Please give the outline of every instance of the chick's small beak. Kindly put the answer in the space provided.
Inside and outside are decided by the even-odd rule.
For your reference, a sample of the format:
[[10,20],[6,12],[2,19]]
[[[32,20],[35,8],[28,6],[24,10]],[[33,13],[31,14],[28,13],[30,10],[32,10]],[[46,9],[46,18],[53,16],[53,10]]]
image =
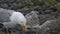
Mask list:
[[23,25],[23,30],[27,31],[27,25]]

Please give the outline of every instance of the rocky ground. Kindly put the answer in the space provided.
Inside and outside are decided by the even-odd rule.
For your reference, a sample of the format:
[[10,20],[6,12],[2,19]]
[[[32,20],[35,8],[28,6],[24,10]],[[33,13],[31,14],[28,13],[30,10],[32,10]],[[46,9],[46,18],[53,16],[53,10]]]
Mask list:
[[[38,11],[39,13],[39,17],[41,24],[45,21],[47,20],[56,18],[60,16],[60,10],[58,9],[54,6],[44,6],[42,7],[38,5],[37,6],[33,6],[32,8],[28,6],[27,5],[28,1],[27,0],[0,0],[0,8],[10,9],[11,10],[15,10],[21,12],[25,15],[31,12],[32,11]],[[29,1],[32,5],[33,2]],[[42,1],[41,0],[41,2],[42,2]]]
[[[39,22],[40,25],[42,25],[45,21],[47,21],[47,20],[55,19],[57,18],[60,17],[60,9],[56,8],[55,6],[46,6],[44,5],[42,8],[40,5],[31,6],[30,4],[26,4],[29,2],[33,5],[33,3],[31,2],[31,0],[30,1],[26,1],[26,0],[0,0],[0,8],[10,9],[10,10],[16,10],[16,11],[22,12],[25,15],[29,14],[31,11],[36,11],[40,13],[38,14]],[[43,3],[41,5],[43,4]],[[42,2],[42,1],[41,1]]]

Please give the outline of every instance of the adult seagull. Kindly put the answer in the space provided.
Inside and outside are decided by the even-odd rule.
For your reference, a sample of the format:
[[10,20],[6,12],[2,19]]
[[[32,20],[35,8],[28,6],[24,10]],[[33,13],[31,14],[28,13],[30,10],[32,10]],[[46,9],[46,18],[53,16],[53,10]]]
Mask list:
[[27,28],[26,21],[27,23],[26,19],[22,13],[14,11],[15,10],[11,10],[0,8],[0,27],[1,29],[4,25],[6,28],[13,28],[19,24],[19,25],[23,26],[23,29],[26,30],[27,30]]

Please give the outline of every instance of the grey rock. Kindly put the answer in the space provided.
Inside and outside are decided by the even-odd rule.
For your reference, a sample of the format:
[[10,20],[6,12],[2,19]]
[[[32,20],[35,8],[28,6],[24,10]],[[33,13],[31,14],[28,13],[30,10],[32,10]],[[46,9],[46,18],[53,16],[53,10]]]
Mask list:
[[47,21],[41,25],[41,31],[40,29],[41,33],[42,34],[48,33],[46,32],[49,31],[47,32],[51,31],[49,32],[55,31],[59,31],[60,29],[60,24],[59,26],[60,22],[59,24],[60,20],[58,17],[58,19],[50,20]]
[[0,31],[0,34],[7,34],[7,33]]
[[45,12],[44,10],[45,14],[49,14],[53,11],[51,10],[45,10]]
[[31,9],[27,7],[25,7],[21,9],[17,9],[17,11],[19,11],[23,13],[25,15],[31,12]]
[[40,26],[42,24],[47,20],[55,19],[55,16],[54,16],[50,14],[40,14],[39,17]]
[[39,23],[38,14],[37,16],[38,12],[34,11],[32,11],[32,12],[26,15],[27,20],[27,24],[32,27],[37,26],[35,25],[39,25]]
[[41,7],[39,6],[34,6],[34,10],[37,11],[41,10]]

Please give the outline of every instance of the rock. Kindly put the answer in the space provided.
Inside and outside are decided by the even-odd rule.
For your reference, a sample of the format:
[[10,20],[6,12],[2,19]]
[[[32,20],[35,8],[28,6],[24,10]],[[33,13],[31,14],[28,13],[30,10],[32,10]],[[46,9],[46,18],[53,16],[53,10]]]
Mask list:
[[60,19],[58,18],[59,19],[49,20],[47,21],[41,25],[41,31],[40,29],[41,33],[41,34],[44,33],[44,34],[48,32],[47,31],[49,32],[58,31],[60,30]]
[[36,6],[35,5],[34,10],[37,11],[41,10],[41,7],[40,6]]
[[1,5],[2,8],[8,9],[8,5],[6,4]]
[[45,10],[49,9],[47,10],[52,10],[54,12],[58,11],[56,10],[58,9],[54,6],[50,6]]
[[25,15],[31,12],[31,9],[27,7],[25,7],[21,9],[17,9],[17,11],[19,11],[23,13]]
[[32,12],[27,14],[26,16],[27,20],[27,25],[31,26],[32,27],[39,25],[39,19],[37,14],[39,13],[36,11],[32,11]]
[[0,34],[7,34],[7,33],[0,31]]
[[50,14],[40,14],[39,17],[40,26],[42,24],[47,20],[55,19],[55,16],[54,16]]
[[45,10],[45,12],[44,10],[45,14],[49,14],[53,11],[51,10]]

